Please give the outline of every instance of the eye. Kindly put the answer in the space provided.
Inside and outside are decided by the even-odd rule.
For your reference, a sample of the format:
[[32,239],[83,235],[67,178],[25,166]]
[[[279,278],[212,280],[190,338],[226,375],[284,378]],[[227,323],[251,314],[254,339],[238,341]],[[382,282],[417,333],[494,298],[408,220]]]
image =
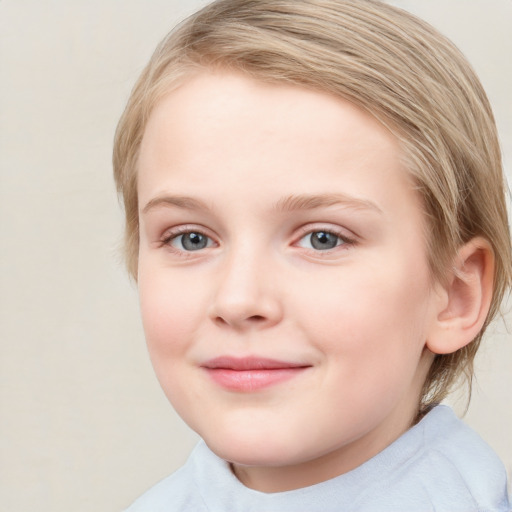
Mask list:
[[166,242],[171,246],[176,249],[184,251],[196,251],[210,247],[214,244],[213,240],[209,237],[199,232],[193,231],[188,232],[184,233],[178,235],[172,236]]
[[341,236],[331,232],[322,230],[318,230],[309,233],[300,239],[298,243],[300,247],[317,250],[318,251],[324,251],[332,249],[347,242]]

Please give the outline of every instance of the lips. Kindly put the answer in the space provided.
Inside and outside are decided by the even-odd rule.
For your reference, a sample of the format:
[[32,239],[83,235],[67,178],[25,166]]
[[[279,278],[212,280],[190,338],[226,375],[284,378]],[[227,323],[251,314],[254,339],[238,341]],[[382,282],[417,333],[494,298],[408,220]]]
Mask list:
[[207,361],[202,366],[216,384],[228,390],[243,392],[252,392],[273,386],[296,377],[312,366],[299,363],[289,362],[257,357],[236,358],[223,356]]

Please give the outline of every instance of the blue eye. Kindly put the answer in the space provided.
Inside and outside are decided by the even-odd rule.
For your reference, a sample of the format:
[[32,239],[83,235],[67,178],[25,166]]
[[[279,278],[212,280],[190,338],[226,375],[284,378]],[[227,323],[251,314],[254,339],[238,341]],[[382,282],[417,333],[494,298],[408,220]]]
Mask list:
[[193,232],[189,232],[181,234],[172,238],[169,242],[171,246],[180,250],[189,251],[195,251],[210,247],[213,245],[213,241],[207,236],[201,233],[191,231]]
[[328,231],[319,230],[309,233],[300,240],[298,245],[302,247],[316,250],[321,251],[329,250],[341,245],[345,242],[340,236]]

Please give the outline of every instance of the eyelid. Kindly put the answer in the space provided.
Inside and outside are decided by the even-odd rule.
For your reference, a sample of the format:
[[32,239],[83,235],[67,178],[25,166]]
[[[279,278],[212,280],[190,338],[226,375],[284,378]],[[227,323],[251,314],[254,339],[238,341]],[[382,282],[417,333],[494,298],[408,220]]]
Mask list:
[[[214,246],[218,246],[219,244],[215,236],[211,232],[211,231],[202,226],[194,224],[187,224],[183,225],[179,225],[174,227],[168,228],[160,238],[160,244],[176,253],[188,253],[186,254],[197,252],[195,251],[187,251],[176,248],[171,245],[171,241],[180,236],[189,233],[198,233],[208,238],[213,241]],[[205,249],[196,251],[200,252]]]
[[355,243],[358,238],[353,232],[339,226],[331,225],[327,223],[313,223],[302,226],[298,229],[298,234],[295,236],[296,242],[305,236],[312,233],[322,231],[326,232],[331,233],[339,237],[343,240],[350,243]]
[[[197,224],[183,224],[166,229],[159,240],[159,245],[177,254],[190,257],[194,255],[198,255],[208,249],[214,248],[219,246],[218,237],[205,227]],[[319,223],[312,223],[301,226],[293,237],[292,245],[297,247],[299,242],[306,236],[316,232],[322,231],[330,233],[340,238],[342,243],[330,249],[320,250],[316,249],[302,248],[301,249],[317,255],[321,254],[325,256],[337,251],[346,249],[358,243],[358,236],[346,228],[326,223],[317,222]],[[180,236],[191,232],[198,233],[210,239],[214,243],[210,246],[196,251],[189,251],[180,249],[172,246],[170,242],[174,239]]]
[[[342,250],[346,250],[351,247],[357,244],[359,238],[352,232],[339,226],[334,226],[327,223],[314,223],[299,227],[298,233],[294,238],[293,245],[313,254],[321,257],[330,255],[335,252]],[[315,249],[305,248],[298,245],[301,240],[310,234],[321,231],[332,234],[338,237],[343,242],[330,249],[321,250]]]

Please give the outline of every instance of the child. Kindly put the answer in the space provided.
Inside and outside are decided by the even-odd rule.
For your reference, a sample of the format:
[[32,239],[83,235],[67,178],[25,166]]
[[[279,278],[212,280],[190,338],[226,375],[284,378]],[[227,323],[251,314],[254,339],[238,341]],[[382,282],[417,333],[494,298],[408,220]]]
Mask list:
[[203,438],[184,467],[142,496],[129,511],[183,511],[303,512],[354,511],[509,511],[505,471],[493,451],[446,406],[438,405],[461,374],[471,378],[473,360],[486,326],[492,320],[512,279],[511,246],[499,149],[491,109],[476,76],[456,48],[428,25],[405,12],[375,0],[217,0],[184,22],[161,43],[135,86],[117,131],[114,152],[115,178],[126,208],[126,246],[129,271],[138,281],[143,322],[151,359],[163,389],[180,416]]

